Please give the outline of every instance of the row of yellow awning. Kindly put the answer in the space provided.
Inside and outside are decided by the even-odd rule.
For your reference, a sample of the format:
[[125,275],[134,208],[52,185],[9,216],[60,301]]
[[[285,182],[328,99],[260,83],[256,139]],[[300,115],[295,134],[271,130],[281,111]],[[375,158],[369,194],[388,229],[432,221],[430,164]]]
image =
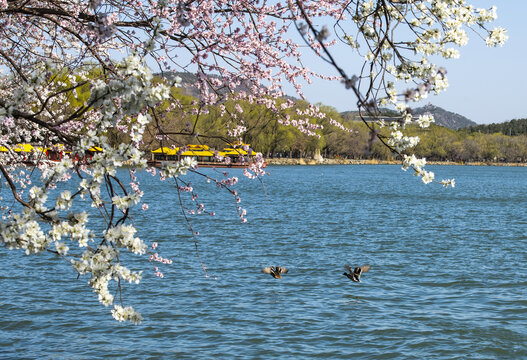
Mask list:
[[[215,156],[215,152],[210,150],[210,147],[206,145],[187,145],[186,150],[179,155],[184,156],[209,157]],[[16,152],[45,152],[49,150],[54,151],[63,151],[66,153],[70,153],[72,151],[64,151],[64,146],[63,144],[59,144],[52,147],[45,148],[41,147],[35,147],[30,144],[17,144],[11,149]],[[222,156],[237,155],[248,155],[247,151],[240,148],[226,148],[221,151],[218,151],[218,155]],[[173,149],[168,147],[163,147],[152,151],[152,153],[161,153],[167,155],[177,155],[180,149],[179,146]],[[90,151],[95,152],[101,152],[102,148],[94,146],[88,150]],[[4,146],[0,146],[0,152],[9,152],[8,148]]]
[[[59,144],[55,146],[46,148],[40,147],[35,147],[30,144],[16,144],[12,149],[13,151],[18,152],[33,152],[37,151],[40,152],[44,152],[49,150],[58,151],[64,151],[64,147],[64,145],[60,144]],[[94,146],[95,147],[90,148],[89,151],[96,152],[102,152],[102,148]],[[0,152],[7,152],[10,150],[4,146],[0,146]],[[70,151],[65,151],[67,153],[72,152]]]
[[[211,149],[206,145],[188,145],[186,150],[179,155],[184,156],[209,157],[215,156],[215,152],[208,149]],[[248,155],[247,151],[242,149],[226,148],[221,151],[217,151],[219,156],[240,155]],[[181,148],[177,147],[173,149],[168,147],[162,147],[155,150],[150,151],[153,153],[159,153],[167,155],[177,155]]]
[[[40,147],[38,147],[36,148],[29,144],[16,144],[12,149],[13,151],[18,152],[27,152],[40,151],[40,152],[44,151],[44,149]],[[0,151],[3,152],[7,152],[10,150],[4,146],[0,146]]]

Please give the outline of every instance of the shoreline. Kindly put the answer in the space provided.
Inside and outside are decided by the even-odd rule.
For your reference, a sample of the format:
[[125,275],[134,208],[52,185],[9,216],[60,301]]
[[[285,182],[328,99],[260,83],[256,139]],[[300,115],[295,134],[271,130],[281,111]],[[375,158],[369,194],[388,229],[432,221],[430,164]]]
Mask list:
[[[309,158],[266,158],[265,161],[268,166],[273,165],[349,165],[401,165],[401,161],[393,160],[387,160],[365,159],[361,160],[351,159],[325,159],[317,160]],[[496,166],[519,167],[527,167],[527,163],[485,162],[467,162],[463,163],[450,161],[427,161],[426,165],[445,165],[468,166]]]

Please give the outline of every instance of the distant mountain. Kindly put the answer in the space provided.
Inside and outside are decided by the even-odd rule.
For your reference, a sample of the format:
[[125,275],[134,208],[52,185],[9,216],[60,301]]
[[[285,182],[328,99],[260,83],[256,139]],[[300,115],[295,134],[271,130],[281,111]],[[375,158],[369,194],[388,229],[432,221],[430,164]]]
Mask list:
[[452,129],[459,129],[477,125],[477,123],[461,115],[443,109],[431,104],[425,105],[427,106],[412,109],[412,114],[417,115],[430,114],[434,116],[435,124],[441,126],[446,127]]
[[[430,114],[434,116],[435,124],[452,129],[459,129],[477,125],[475,122],[463,116],[443,109],[428,103],[426,106],[412,109],[412,114],[416,116],[426,114]],[[358,120],[358,111],[346,111],[346,112],[339,113],[344,120]],[[381,117],[396,117],[399,115],[396,111],[388,109],[380,109],[381,113]]]

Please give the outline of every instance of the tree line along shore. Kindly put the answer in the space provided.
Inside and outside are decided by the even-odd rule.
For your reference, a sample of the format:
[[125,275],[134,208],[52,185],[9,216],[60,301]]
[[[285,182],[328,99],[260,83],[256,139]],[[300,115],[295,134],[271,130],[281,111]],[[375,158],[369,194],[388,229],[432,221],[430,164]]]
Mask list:
[[[380,162],[393,160],[393,153],[379,141],[372,141],[371,133],[367,126],[355,116],[339,113],[334,107],[316,104],[327,117],[309,119],[312,123],[322,126],[316,131],[317,136],[309,135],[292,126],[282,126],[284,114],[278,115],[264,106],[241,100],[223,102],[224,109],[234,112],[236,108],[241,109],[246,130],[242,137],[243,143],[250,144],[253,150],[262,153],[269,163],[286,161],[273,159],[314,159],[320,154],[326,162],[333,158],[337,161],[359,161],[374,160]],[[420,141],[415,148],[406,151],[420,157],[425,157],[428,162],[485,164],[496,163],[527,163],[527,134],[510,131],[489,133],[491,127],[464,128],[456,130],[433,124],[428,128],[424,129],[411,125],[405,127],[405,136],[419,136]],[[144,134],[144,149],[148,152],[159,147],[159,127],[170,132],[170,142],[163,146],[181,146],[193,143],[206,144],[212,148],[219,149],[225,147],[226,140],[231,138],[228,133],[229,125],[229,118],[222,115],[223,109],[211,107],[207,113],[198,115],[183,109],[190,108],[198,99],[185,93],[183,88],[171,88],[172,96],[182,105],[181,109],[171,110],[158,120],[158,125],[150,124]],[[126,135],[118,131],[109,133],[110,141],[116,144],[126,141]],[[310,105],[307,101],[295,100],[295,108],[286,110],[292,113],[308,109]],[[380,135],[389,136],[389,129],[376,126],[376,130]],[[329,119],[333,119],[345,128],[335,126]],[[492,126],[492,130],[504,130]],[[161,107],[169,107],[168,103]],[[297,160],[301,163],[307,160]]]

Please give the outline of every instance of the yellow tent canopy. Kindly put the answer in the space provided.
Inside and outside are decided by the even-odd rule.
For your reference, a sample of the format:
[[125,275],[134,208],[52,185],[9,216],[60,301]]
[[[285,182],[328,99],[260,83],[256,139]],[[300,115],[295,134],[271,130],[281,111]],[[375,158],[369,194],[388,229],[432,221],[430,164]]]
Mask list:
[[167,155],[176,155],[179,149],[179,148],[172,149],[167,147],[163,147],[150,151],[153,153],[161,153]]
[[[17,144],[11,149],[17,152],[30,152],[34,151],[45,152],[49,150],[54,151],[64,151],[64,144],[57,144],[47,148],[41,147],[35,147],[30,144]],[[103,150],[102,148],[96,146],[89,148],[89,151],[96,152],[102,152]],[[10,151],[6,146],[0,146],[0,151],[5,152]],[[71,153],[71,151],[66,151],[67,153]]]
[[[64,149],[64,145],[62,144],[53,145],[53,146],[45,148],[40,146],[36,147],[35,147],[30,144],[17,144],[11,149],[17,152],[30,152],[34,151],[45,152],[49,150],[56,151],[60,151]],[[10,149],[4,146],[0,146],[0,151],[3,152],[8,152],[9,150]],[[96,151],[102,151],[102,149],[98,148],[94,148],[98,150],[93,150]]]
[[35,149],[32,145],[28,144],[18,144],[14,147],[14,151],[17,152],[30,152],[35,151]]
[[[183,156],[214,156],[214,152],[207,150],[210,148],[206,145],[188,145],[187,148],[188,150],[180,154]],[[167,155],[177,155],[179,148],[172,149],[168,147],[162,147],[151,151],[151,153],[155,153],[159,154],[159,153]]]
[[207,150],[200,150],[196,151],[186,151],[181,154],[183,156],[189,156],[206,157],[210,157],[214,156],[214,152]]

